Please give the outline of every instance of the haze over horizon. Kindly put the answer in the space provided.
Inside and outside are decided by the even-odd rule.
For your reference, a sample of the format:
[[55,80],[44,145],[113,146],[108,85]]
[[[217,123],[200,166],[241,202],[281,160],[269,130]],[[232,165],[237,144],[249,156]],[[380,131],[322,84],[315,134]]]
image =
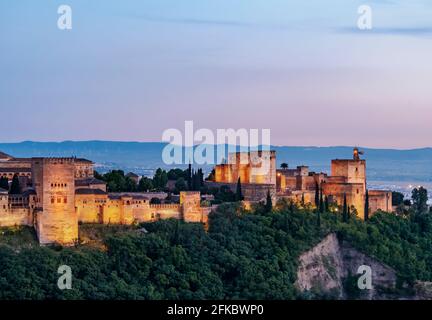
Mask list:
[[[134,141],[161,141],[163,131],[169,128],[184,130],[184,120],[193,120],[196,128],[271,129],[271,145],[296,146],[356,146],[375,148],[408,149],[431,147],[432,120],[432,65],[430,61],[432,50],[432,2],[425,0],[402,1],[398,0],[342,0],[295,2],[284,0],[206,0],[149,0],[101,1],[67,0],[72,9],[73,30],[61,31],[57,27],[59,1],[44,2],[3,0],[0,5],[0,108],[7,121],[3,121],[1,142],[85,140]],[[373,29],[367,32],[356,30],[358,5],[370,4],[373,15]]]

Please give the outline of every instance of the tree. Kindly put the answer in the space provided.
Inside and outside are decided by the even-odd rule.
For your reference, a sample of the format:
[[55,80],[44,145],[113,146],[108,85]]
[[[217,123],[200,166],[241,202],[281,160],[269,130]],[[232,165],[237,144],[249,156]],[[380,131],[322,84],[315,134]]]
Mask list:
[[322,189],[320,191],[319,207],[319,212],[322,213],[324,212],[324,203]]
[[13,177],[11,185],[9,192],[9,194],[19,194],[21,193],[21,189],[19,181],[19,178],[17,174],[16,173]]
[[305,197],[304,193],[302,193],[301,202],[302,207],[306,206],[305,205]]
[[403,204],[404,200],[404,194],[403,194],[399,192],[393,191],[392,194],[392,205],[394,206],[398,206],[402,204]]
[[165,188],[168,181],[168,177],[166,171],[161,169],[162,168],[158,168],[155,173],[153,180],[153,184],[154,188],[161,190]]
[[316,181],[315,188],[315,207],[318,208],[319,208],[320,196],[320,188],[318,183]]
[[347,223],[348,221],[348,212],[347,203],[346,194],[344,194],[343,203],[343,215],[342,213],[343,222]]
[[271,212],[272,210],[273,205],[272,204],[272,199],[270,194],[270,190],[268,190],[266,199],[265,208],[266,212]]
[[237,183],[236,192],[236,201],[240,201],[244,200],[244,198],[242,194],[241,181],[239,176]]
[[177,180],[182,177],[183,178],[187,177],[186,176],[186,171],[178,168],[174,168],[176,169],[172,169],[167,172],[167,176],[169,180]]
[[426,189],[422,187],[418,188],[417,190],[417,188],[413,189],[412,194],[412,199],[414,210],[418,213],[425,213],[427,210],[427,208],[428,194]]
[[185,179],[182,177],[178,178],[175,184],[175,188],[177,192],[186,191],[187,189],[187,185]]
[[191,190],[192,190],[192,167],[190,163],[189,163],[187,171],[187,179],[188,189]]
[[286,163],[281,163],[280,167],[285,170],[288,169],[288,164]]
[[365,200],[364,215],[364,220],[367,221],[368,221],[369,217],[369,197],[368,190],[366,190]]
[[329,201],[328,196],[325,196],[325,203],[324,201],[325,205],[325,212],[329,212],[330,211],[329,206]]
[[139,182],[138,186],[138,190],[141,192],[148,192],[148,191],[153,189],[153,184],[152,179],[151,179],[147,177],[142,177]]
[[9,185],[7,177],[0,177],[0,188],[1,188],[8,191],[9,189]]

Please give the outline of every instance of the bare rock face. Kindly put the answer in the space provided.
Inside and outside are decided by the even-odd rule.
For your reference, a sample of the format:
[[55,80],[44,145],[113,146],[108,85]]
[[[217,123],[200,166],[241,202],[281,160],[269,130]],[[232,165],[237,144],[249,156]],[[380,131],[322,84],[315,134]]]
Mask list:
[[417,281],[414,286],[415,291],[416,295],[415,294],[415,299],[420,300],[432,300],[432,282],[425,282]]
[[302,292],[307,291],[319,291],[323,293],[333,294],[334,298],[343,298],[343,288],[341,279],[343,271],[343,263],[339,243],[335,234],[330,234],[320,243],[310,250],[302,254],[299,259],[299,266],[297,272],[297,280],[295,284],[298,289]]
[[[396,287],[396,271],[375,259],[368,256],[360,252],[346,243],[338,240],[336,234],[329,234],[323,241],[310,250],[302,254],[299,258],[299,266],[297,272],[297,280],[295,284],[297,288],[300,292],[311,292],[321,297],[326,297],[336,299],[387,299],[392,297]],[[360,288],[357,283],[358,277],[364,275],[364,271],[358,269],[362,266],[370,267],[372,289]]]

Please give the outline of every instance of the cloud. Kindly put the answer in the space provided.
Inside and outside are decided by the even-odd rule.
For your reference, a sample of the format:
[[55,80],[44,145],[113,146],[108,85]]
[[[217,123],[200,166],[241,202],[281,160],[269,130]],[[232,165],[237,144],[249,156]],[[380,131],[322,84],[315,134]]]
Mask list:
[[199,25],[224,26],[229,27],[257,28],[276,29],[289,29],[290,27],[286,25],[270,24],[264,24],[260,23],[243,21],[225,20],[207,19],[185,18],[159,17],[154,17],[142,15],[128,15],[128,17],[142,20],[150,22],[178,24]]

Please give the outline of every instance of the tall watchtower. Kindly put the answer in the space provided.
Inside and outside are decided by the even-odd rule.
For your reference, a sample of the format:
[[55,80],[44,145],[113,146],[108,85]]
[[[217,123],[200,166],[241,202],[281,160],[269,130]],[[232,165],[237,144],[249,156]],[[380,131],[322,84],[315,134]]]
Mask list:
[[72,245],[78,238],[78,220],[75,208],[75,167],[74,158],[32,158],[32,181],[36,192],[35,215],[34,222],[39,241],[42,244],[58,243],[64,245]]
[[353,155],[353,159],[340,159],[332,160],[331,165],[331,175],[337,177],[344,177],[345,183],[356,184],[363,184],[363,194],[366,190],[366,161],[359,158],[359,154],[364,154],[354,147]]

